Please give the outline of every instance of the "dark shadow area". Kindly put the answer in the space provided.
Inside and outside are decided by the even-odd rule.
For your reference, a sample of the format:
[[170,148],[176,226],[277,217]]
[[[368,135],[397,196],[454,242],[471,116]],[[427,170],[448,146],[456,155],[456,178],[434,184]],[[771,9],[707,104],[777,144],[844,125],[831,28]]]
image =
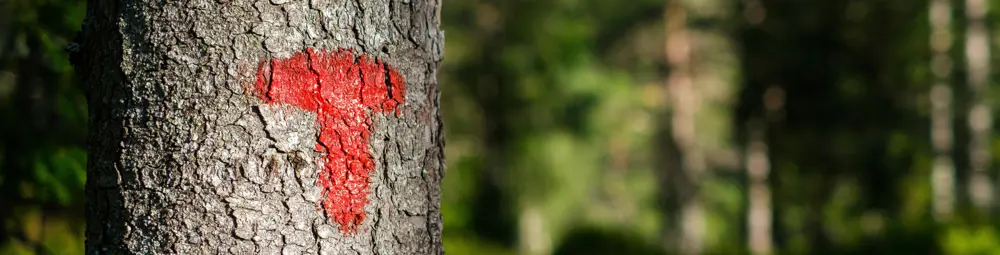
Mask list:
[[474,201],[471,222],[469,228],[475,233],[483,238],[494,241],[502,245],[511,246],[515,245],[517,240],[516,229],[517,224],[513,213],[507,205],[507,199],[502,196],[502,190],[495,185],[487,182],[476,185],[479,187],[473,200]]
[[626,232],[615,231],[589,227],[585,227],[570,231],[568,235],[562,243],[553,254],[558,255],[577,255],[622,254],[651,255],[663,255],[665,254],[660,247],[646,243],[639,238]]

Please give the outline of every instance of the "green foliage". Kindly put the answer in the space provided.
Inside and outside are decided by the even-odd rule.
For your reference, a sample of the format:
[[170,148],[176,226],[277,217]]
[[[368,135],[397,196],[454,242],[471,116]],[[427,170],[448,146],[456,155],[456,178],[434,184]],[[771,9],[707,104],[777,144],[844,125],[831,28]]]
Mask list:
[[942,236],[940,241],[944,251],[948,254],[1000,254],[1000,237],[997,232],[996,228],[985,226],[954,226],[947,229]]
[[84,147],[87,116],[85,98],[76,86],[64,47],[71,41],[83,18],[84,0],[9,0],[0,2],[0,124],[0,137],[4,138],[0,146],[0,217],[0,253],[7,254],[38,253],[53,254],[82,253],[83,215],[79,213],[83,205],[83,189],[85,180],[86,154]]
[[[639,101],[642,78],[637,79],[629,69],[607,65],[605,50],[630,39],[637,25],[657,21],[661,1],[640,1],[624,5],[600,1],[483,1],[456,0],[444,2],[443,27],[447,34],[447,59],[441,76],[448,159],[448,174],[444,183],[445,196],[444,211],[448,229],[465,229],[461,231],[445,231],[446,243],[464,248],[465,239],[450,233],[472,234],[489,238],[519,252],[538,241],[550,252],[581,225],[597,224],[613,231],[637,230],[639,240],[653,240],[660,231],[655,201],[655,182],[637,186],[636,176],[647,176],[641,180],[652,180],[651,168],[632,161],[649,161],[648,142],[652,129],[648,127],[652,113]],[[494,215],[500,219],[471,215],[495,191],[495,206],[506,212]],[[536,210],[541,220],[536,230],[522,229],[533,225],[520,225]],[[525,239],[523,234],[541,230],[539,237],[548,241]],[[622,155],[607,155],[609,145],[620,151]],[[620,161],[629,166],[609,166],[613,161]],[[491,222],[499,220],[508,224],[497,226]]]

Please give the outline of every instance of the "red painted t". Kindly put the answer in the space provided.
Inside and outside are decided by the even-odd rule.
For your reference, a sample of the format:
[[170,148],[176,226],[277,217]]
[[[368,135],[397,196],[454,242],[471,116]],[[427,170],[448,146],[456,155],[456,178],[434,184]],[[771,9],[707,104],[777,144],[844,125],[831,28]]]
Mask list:
[[341,49],[336,51],[316,50],[309,48],[305,53],[299,52],[286,59],[272,59],[261,63],[258,69],[255,94],[269,104],[286,104],[317,113],[319,134],[316,150],[324,154],[320,164],[319,182],[325,193],[322,204],[326,213],[336,222],[345,233],[355,231],[365,218],[364,208],[368,201],[370,174],[376,167],[369,149],[371,122],[370,114],[378,112],[399,112],[398,106],[404,101],[405,86],[402,77],[388,65],[363,54],[356,58],[350,51]]

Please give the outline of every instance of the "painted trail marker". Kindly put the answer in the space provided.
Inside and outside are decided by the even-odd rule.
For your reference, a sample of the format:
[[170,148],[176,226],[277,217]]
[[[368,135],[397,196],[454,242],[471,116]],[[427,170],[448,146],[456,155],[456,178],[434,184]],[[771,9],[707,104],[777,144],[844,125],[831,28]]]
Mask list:
[[380,112],[399,114],[399,105],[404,102],[405,85],[402,76],[388,65],[363,54],[357,57],[350,51],[341,49],[336,51],[316,50],[310,48],[285,59],[273,59],[259,63],[254,93],[268,104],[286,104],[317,113],[317,125],[319,129],[319,138],[315,149],[324,154],[319,169],[319,183],[326,194],[321,203],[324,209],[345,233],[354,232],[366,217],[364,208],[368,201],[370,174],[376,166],[369,149],[371,122],[369,111],[373,114]]

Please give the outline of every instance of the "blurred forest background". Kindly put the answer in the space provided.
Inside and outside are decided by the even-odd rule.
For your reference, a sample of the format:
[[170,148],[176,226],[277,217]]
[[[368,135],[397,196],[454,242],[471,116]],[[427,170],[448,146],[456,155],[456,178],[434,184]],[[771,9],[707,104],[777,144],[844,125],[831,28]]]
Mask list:
[[[447,146],[447,173],[443,189],[446,251],[455,254],[1000,254],[1000,161],[1000,142],[993,116],[1000,110],[996,68],[1000,65],[1000,0],[629,0],[444,0],[442,24],[446,37],[446,57],[440,77]],[[74,77],[65,49],[80,27],[86,6],[83,0],[0,0],[0,254],[82,254],[87,122],[86,101]]]

